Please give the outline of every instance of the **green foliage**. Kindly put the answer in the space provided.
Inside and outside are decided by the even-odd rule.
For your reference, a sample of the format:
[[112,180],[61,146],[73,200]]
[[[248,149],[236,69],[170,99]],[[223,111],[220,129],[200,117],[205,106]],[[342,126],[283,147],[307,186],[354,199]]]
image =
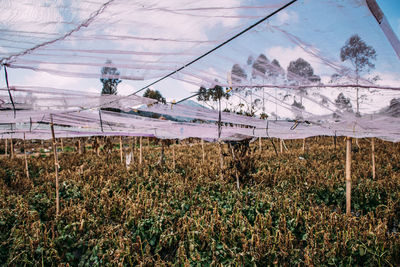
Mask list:
[[[159,151],[154,147],[144,153],[144,167],[134,164],[129,171],[120,165],[118,150],[99,157],[90,153],[76,157],[75,153],[60,154],[60,218],[55,218],[55,193],[53,158],[29,158],[29,164],[35,174],[35,178],[26,179],[22,161],[0,158],[0,260],[2,264],[16,266],[31,265],[50,266],[55,265],[86,266],[145,265],[149,266],[172,265],[211,265],[266,266],[277,265],[398,266],[400,262],[400,235],[398,231],[400,222],[400,157],[397,144],[376,141],[378,179],[372,181],[370,169],[370,144],[362,139],[358,140],[361,148],[354,156],[352,198],[352,216],[345,215],[344,149],[335,150],[331,138],[308,138],[307,143],[309,153],[300,159],[302,141],[287,140],[288,152],[276,156],[268,140],[262,140],[263,150],[259,151],[257,142],[236,150],[243,163],[236,162],[227,152],[225,158],[224,180],[219,177],[219,148],[213,144],[205,144],[208,161],[202,164],[201,145],[175,146],[176,168],[172,168],[172,150],[166,149],[167,166],[163,168],[152,167],[158,159]],[[237,191],[232,172],[239,163],[241,188]],[[136,161],[139,152],[135,150]]]
[[350,37],[340,51],[340,57],[342,61],[349,60],[354,65],[357,75],[362,72],[375,68],[375,65],[371,62],[376,59],[376,53],[375,49],[371,46],[368,45],[356,34]]
[[154,99],[161,103],[166,104],[166,100],[161,94],[158,90],[155,90],[147,89],[143,95],[143,97],[145,97],[149,98]]
[[104,67],[101,70],[101,76],[100,81],[102,82],[103,86],[101,93],[103,95],[116,95],[117,93],[117,87],[120,82],[123,82],[119,79],[120,73],[115,66],[114,68],[111,60],[107,60]]

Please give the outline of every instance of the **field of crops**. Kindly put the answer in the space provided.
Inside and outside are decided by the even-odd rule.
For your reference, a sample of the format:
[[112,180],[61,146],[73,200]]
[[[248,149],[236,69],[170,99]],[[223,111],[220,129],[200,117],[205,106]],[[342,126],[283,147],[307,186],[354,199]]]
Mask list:
[[197,266],[234,265],[262,266],[275,265],[400,266],[400,145],[376,140],[377,176],[373,181],[371,171],[371,145],[368,139],[359,139],[359,147],[353,143],[352,188],[352,215],[345,215],[345,146],[343,138],[338,138],[337,149],[333,146],[333,138],[308,138],[306,153],[302,153],[302,140],[286,141],[287,151],[277,156],[269,140],[263,140],[260,152],[258,141],[251,144],[252,151],[240,164],[247,167],[246,172],[240,172],[240,191],[236,187],[236,170],[228,146],[224,145],[224,173],[220,174],[219,146],[215,144],[205,144],[205,163],[200,144],[174,146],[175,166],[173,166],[172,147],[165,147],[166,162],[164,166],[155,165],[159,159],[160,147],[143,147],[144,162],[142,168],[137,164],[139,152],[135,150],[134,163],[129,170],[121,162],[117,148],[110,154],[102,153],[98,156],[90,150],[81,155],[72,151],[59,154],[60,198],[60,216],[55,218],[55,170],[53,157],[50,153],[28,158],[30,179],[26,178],[24,157],[0,157],[0,263],[13,266],[32,265],[50,266],[55,265],[85,266],[130,265],[193,265]]

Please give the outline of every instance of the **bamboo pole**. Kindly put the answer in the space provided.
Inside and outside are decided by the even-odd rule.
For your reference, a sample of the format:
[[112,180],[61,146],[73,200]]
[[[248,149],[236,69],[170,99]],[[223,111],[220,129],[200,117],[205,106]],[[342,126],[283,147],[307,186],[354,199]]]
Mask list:
[[283,139],[280,139],[280,153],[283,153]]
[[27,157],[26,149],[25,140],[25,132],[23,136],[24,137],[23,140],[24,156],[25,161],[25,165],[26,175],[28,179],[30,179],[29,172]]
[[347,137],[346,142],[346,214],[350,215],[351,211],[351,145],[352,141],[350,137]]
[[374,181],[376,177],[375,160],[375,138],[372,138],[371,143],[372,154],[371,152],[372,160],[372,174]]
[[132,160],[131,162],[134,162],[135,160],[135,155],[134,155],[136,143],[136,138],[135,136],[133,140],[132,138],[131,148]]
[[100,142],[98,137],[96,137],[97,147],[96,148],[96,152],[97,156],[100,156]]
[[203,165],[205,161],[205,156],[204,145],[204,141],[205,140],[201,139],[202,153],[202,161]]
[[81,141],[79,137],[78,139],[78,154],[80,154],[81,156],[82,152],[81,145]]
[[143,158],[142,149],[142,136],[140,136],[139,143],[139,149],[140,147],[139,156],[139,164],[142,165]]
[[120,143],[120,156],[121,164],[123,164],[123,149],[122,144],[123,146],[122,141],[122,137],[121,135],[119,139]]
[[13,140],[11,136],[10,143],[10,157],[13,158],[14,158],[14,149]]
[[175,159],[175,144],[172,144],[172,149],[173,163],[173,168],[174,170],[176,166]]
[[220,141],[218,142],[219,148],[220,164],[220,176],[222,180],[223,178],[223,171],[224,163],[223,158],[222,147],[222,143]]
[[56,177],[56,217],[58,217],[59,213],[59,186],[58,167],[58,159],[57,154],[56,141],[55,137],[53,121],[52,116],[51,117],[51,124],[50,122],[52,136],[53,148],[54,158],[54,162]]

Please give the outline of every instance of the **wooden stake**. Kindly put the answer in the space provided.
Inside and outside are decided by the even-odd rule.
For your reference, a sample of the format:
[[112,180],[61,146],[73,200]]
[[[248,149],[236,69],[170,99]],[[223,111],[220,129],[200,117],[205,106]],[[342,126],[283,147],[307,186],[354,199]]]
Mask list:
[[222,143],[220,142],[218,142],[219,146],[220,163],[220,176],[222,180],[223,178],[223,171],[224,163],[223,158],[222,147]]
[[29,180],[30,179],[29,172],[27,157],[26,149],[25,140],[25,132],[24,134],[23,144],[24,152],[25,165],[26,175]]
[[175,151],[174,147],[175,149],[175,144],[172,144],[172,149],[173,163],[173,168],[174,170],[176,166],[175,159]]
[[142,165],[143,158],[141,157],[143,157],[142,152],[142,135],[139,140],[139,145],[140,149],[139,154],[139,164]]
[[347,137],[346,144],[346,214],[350,215],[351,211],[351,144],[352,142],[350,137]]
[[136,143],[136,137],[134,137],[134,141],[132,138],[131,149],[132,157],[132,161],[130,162],[134,162],[135,160],[135,155],[134,155]]
[[283,153],[283,139],[280,139],[280,153]]
[[306,138],[303,138],[303,141],[302,152],[305,153],[305,148]]
[[5,142],[5,153],[6,157],[8,153],[7,149],[8,151],[8,140],[6,137]]
[[51,117],[51,124],[50,122],[52,137],[53,144],[54,162],[56,177],[56,217],[60,216],[59,215],[59,186],[58,167],[58,159],[57,154],[56,141],[55,137],[53,121],[52,116]]
[[204,144],[204,140],[202,139],[201,139],[202,153],[202,162],[204,165],[205,159]]
[[122,136],[120,136],[120,156],[121,164],[123,164],[123,147],[122,140]]
[[259,137],[259,150],[262,151],[262,144],[261,137]]
[[13,140],[11,136],[10,143],[10,154],[11,158],[14,158],[14,151]]
[[78,139],[78,154],[82,154],[81,144],[81,140],[79,137]]
[[375,138],[372,138],[371,143],[372,154],[371,152],[372,160],[372,174],[374,181],[376,177],[375,162]]

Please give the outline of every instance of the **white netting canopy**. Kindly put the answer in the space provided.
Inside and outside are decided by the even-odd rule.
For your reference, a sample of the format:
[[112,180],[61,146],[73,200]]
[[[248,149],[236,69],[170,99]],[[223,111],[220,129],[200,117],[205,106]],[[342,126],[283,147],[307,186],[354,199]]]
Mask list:
[[[400,43],[375,0],[348,0],[344,1],[320,0],[251,0],[194,1],[188,0],[161,1],[83,0],[0,0],[3,11],[0,20],[0,60],[3,74],[0,83],[0,137],[43,139],[51,138],[49,123],[54,121],[56,137],[96,136],[100,135],[151,136],[162,138],[189,138],[237,140],[254,137],[303,138],[318,135],[331,135],[361,137],[375,137],[396,142],[400,140]],[[142,96],[146,89],[159,90],[169,101],[157,100]]]

